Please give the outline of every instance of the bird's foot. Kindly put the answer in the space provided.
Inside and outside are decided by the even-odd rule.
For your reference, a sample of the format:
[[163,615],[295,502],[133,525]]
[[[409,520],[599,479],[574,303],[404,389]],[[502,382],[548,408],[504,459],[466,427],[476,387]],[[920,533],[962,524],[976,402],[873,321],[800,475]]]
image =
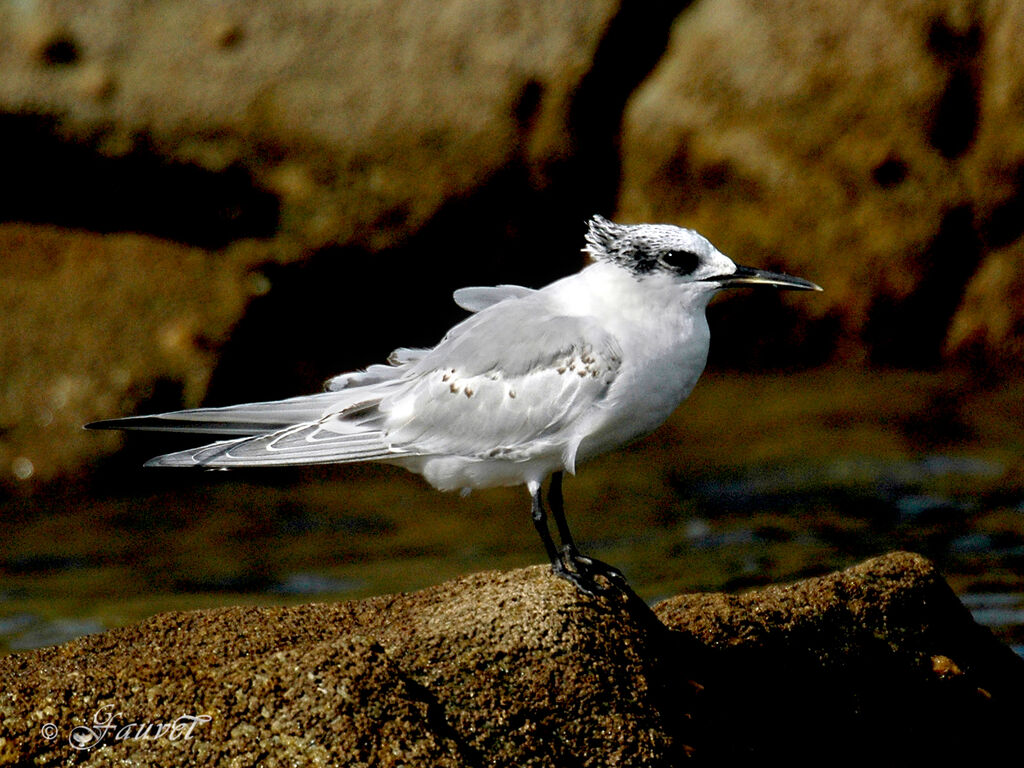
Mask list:
[[566,550],[552,565],[552,571],[558,576],[571,582],[581,591],[590,596],[606,593],[615,589],[628,589],[628,584],[623,574],[616,568],[602,561],[581,555],[576,550]]

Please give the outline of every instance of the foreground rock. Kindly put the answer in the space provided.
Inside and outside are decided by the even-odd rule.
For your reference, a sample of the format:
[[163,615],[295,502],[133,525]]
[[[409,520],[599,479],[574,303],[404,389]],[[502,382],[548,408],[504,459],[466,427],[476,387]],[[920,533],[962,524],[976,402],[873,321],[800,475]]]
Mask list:
[[694,715],[701,753],[740,760],[745,755],[776,756],[779,760],[829,758],[818,763],[917,764],[985,763],[981,756],[1020,754],[1011,742],[1024,714],[1024,661],[979,626],[927,560],[909,553],[893,553],[828,576],[757,590],[745,595],[705,594],[683,595],[662,602],[654,610],[684,649],[689,641],[704,689]]
[[[237,608],[163,614],[141,624],[0,660],[0,764],[58,765],[75,758],[95,764],[171,765],[294,764],[468,766],[673,765],[687,756],[710,763],[769,758],[805,763],[826,756],[877,761],[881,756],[978,760],[1010,752],[1011,722],[1023,714],[1024,663],[977,625],[926,560],[898,552],[837,574],[740,596],[698,595],[675,597],[650,610],[632,595],[587,598],[540,566],[507,573],[478,574],[414,594],[294,608]],[[75,753],[69,737],[88,747]]]

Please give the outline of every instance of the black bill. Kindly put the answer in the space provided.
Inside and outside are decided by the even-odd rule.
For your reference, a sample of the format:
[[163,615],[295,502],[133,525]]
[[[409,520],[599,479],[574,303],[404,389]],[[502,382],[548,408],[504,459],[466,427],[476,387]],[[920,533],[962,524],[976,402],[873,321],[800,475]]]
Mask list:
[[732,274],[713,277],[708,280],[722,283],[722,287],[729,287],[747,285],[766,285],[784,289],[818,291],[822,291],[821,287],[807,280],[782,273],[778,273],[741,266],[737,266],[736,271]]

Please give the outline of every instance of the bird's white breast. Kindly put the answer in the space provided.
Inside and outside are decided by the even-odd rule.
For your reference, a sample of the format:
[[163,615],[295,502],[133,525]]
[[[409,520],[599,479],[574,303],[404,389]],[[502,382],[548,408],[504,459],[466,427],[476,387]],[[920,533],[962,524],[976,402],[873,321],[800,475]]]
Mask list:
[[580,461],[613,449],[649,433],[662,424],[693,389],[705,366],[709,345],[709,332],[704,310],[713,292],[709,289],[686,290],[668,280],[648,279],[642,281],[625,271],[610,265],[597,264],[557,285],[565,310],[583,313],[599,318],[603,326],[618,339],[622,354],[622,366],[603,403],[595,407],[578,425],[576,460]]

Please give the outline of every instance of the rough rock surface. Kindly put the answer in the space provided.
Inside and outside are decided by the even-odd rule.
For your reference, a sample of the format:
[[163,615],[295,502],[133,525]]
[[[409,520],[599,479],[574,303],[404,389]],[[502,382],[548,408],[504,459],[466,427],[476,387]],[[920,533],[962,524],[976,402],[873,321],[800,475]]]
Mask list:
[[2,660],[4,739],[0,754],[12,763],[31,755],[58,763],[70,752],[66,745],[39,741],[38,730],[48,720],[70,729],[82,708],[93,710],[111,701],[124,715],[123,721],[208,713],[214,720],[195,729],[192,742],[124,742],[92,753],[100,763],[129,757],[140,764],[259,762],[358,765],[567,765],[580,758],[595,766],[619,758],[623,764],[666,759],[673,748],[660,714],[669,692],[651,616],[643,609],[628,609],[624,600],[582,600],[571,586],[538,567],[506,574],[484,573],[411,595],[288,609],[237,609],[165,614],[137,626],[105,633],[63,646]]
[[[904,758],[984,761],[1009,749],[1015,738],[1009,722],[1023,714],[1024,662],[973,623],[939,575],[919,556],[899,553],[872,560],[838,574],[736,596],[696,595],[675,597],[651,610],[629,594],[589,599],[539,566],[509,573],[482,573],[417,593],[341,604],[278,608],[242,608],[163,614],[141,624],[0,660],[0,764],[59,765],[71,759],[99,765],[292,764],[480,766],[673,765],[688,757],[711,764],[774,758],[791,764]],[[129,723],[166,722],[185,715],[210,717],[193,723],[187,738],[115,738]],[[75,726],[97,722],[113,724],[99,745],[75,754],[66,741]]]
[[684,638],[704,652],[699,679],[705,686],[693,722],[705,753],[740,759],[757,754],[786,761],[795,756],[827,763],[937,764],[973,761],[1012,753],[1011,734],[1024,711],[1024,661],[977,624],[928,561],[915,554],[895,553],[867,561],[844,571],[783,586],[771,586],[741,595],[713,594],[680,595],[656,605],[654,611],[685,648]]

